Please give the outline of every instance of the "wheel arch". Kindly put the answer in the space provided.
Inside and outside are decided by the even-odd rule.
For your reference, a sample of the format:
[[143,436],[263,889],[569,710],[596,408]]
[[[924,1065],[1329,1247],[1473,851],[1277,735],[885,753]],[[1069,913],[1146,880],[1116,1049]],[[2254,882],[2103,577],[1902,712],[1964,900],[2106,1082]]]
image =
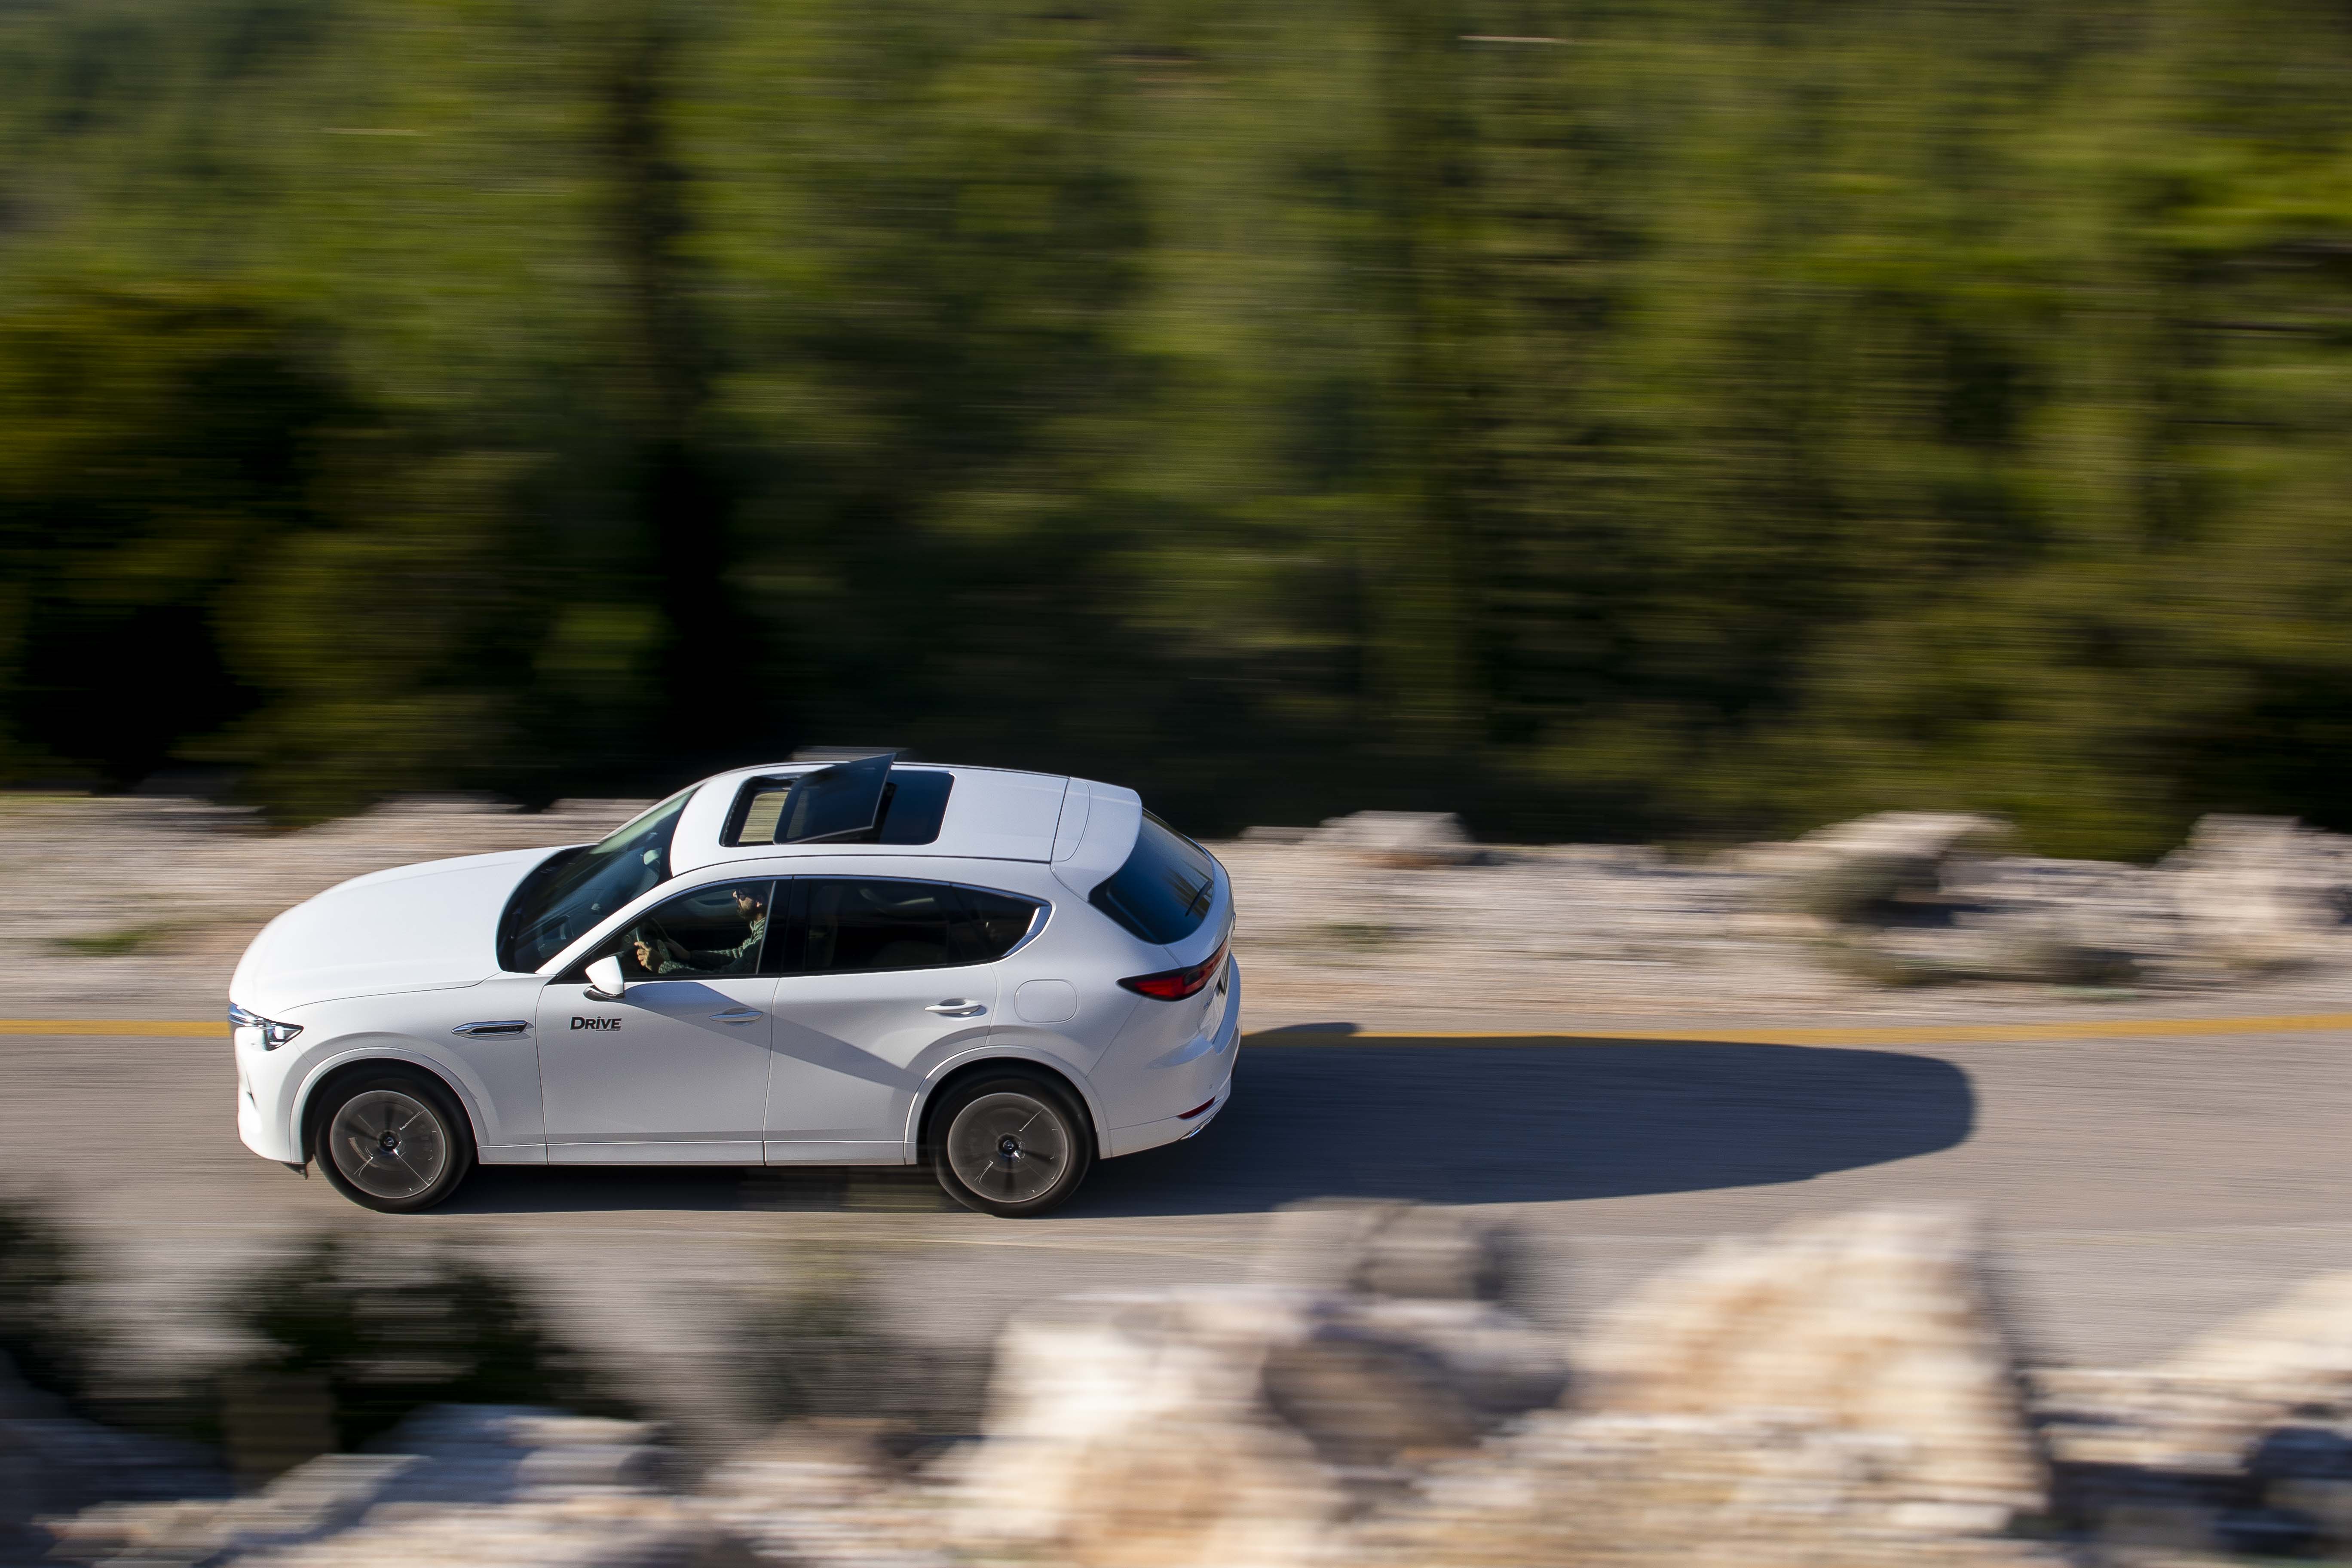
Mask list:
[[477,1152],[488,1142],[485,1120],[476,1094],[461,1077],[423,1054],[378,1047],[359,1049],[341,1055],[315,1068],[304,1080],[291,1111],[296,1150],[306,1163],[310,1160],[317,1118],[325,1104],[324,1091],[341,1079],[370,1069],[391,1066],[411,1068],[428,1076],[448,1091],[465,1115]]
[[1096,1160],[1106,1158],[1103,1116],[1083,1081],[1064,1065],[1042,1056],[999,1050],[960,1059],[937,1073],[922,1089],[909,1116],[909,1144],[919,1159],[929,1145],[931,1112],[954,1085],[991,1071],[1013,1066],[1027,1068],[1055,1079],[1066,1089],[1087,1119]]

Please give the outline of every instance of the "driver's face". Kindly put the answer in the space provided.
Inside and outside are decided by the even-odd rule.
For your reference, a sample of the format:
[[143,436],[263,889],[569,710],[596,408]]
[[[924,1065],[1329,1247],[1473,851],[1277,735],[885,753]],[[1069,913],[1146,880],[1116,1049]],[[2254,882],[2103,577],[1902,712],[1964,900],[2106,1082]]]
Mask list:
[[761,900],[748,893],[738,891],[734,897],[740,914],[747,920],[753,918],[761,911],[763,906]]

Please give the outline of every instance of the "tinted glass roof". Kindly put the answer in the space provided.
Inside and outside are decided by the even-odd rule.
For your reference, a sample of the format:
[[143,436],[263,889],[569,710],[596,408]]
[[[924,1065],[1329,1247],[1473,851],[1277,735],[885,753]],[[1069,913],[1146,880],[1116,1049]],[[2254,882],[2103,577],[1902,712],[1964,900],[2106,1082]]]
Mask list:
[[887,752],[833,764],[799,777],[783,805],[772,841],[781,844],[809,843],[860,837],[873,831],[878,821],[894,753]]

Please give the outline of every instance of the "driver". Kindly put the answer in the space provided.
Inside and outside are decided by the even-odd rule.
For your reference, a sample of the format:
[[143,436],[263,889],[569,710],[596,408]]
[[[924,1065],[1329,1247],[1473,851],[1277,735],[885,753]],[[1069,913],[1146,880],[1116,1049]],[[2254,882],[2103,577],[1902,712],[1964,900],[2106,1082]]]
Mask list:
[[751,888],[738,888],[732,891],[738,912],[747,923],[747,933],[740,942],[724,949],[693,950],[663,934],[648,937],[642,927],[635,933],[634,949],[638,964],[649,974],[657,976],[689,973],[726,973],[750,963],[758,951],[768,922],[767,903]]

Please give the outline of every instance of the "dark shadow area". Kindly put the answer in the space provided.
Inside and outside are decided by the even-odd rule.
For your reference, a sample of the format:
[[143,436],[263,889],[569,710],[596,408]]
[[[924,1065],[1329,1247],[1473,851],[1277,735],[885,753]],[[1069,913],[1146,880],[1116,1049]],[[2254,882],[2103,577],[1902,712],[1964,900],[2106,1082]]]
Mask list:
[[[1065,1213],[1074,1217],[1258,1211],[1307,1196],[1354,1196],[1458,1204],[1573,1200],[1774,1184],[1928,1153],[1961,1143],[1971,1132],[1976,1100],[1966,1073],[1941,1058],[1874,1050],[1692,1042],[1513,1042],[1287,1044],[1275,1034],[1256,1037],[1243,1050],[1233,1104],[1196,1140],[1101,1163]],[[746,1170],[739,1168],[487,1167],[478,1171],[444,1213],[870,1208],[899,1211],[944,1206],[923,1169]]]
[[579,1213],[627,1210],[823,1212],[851,1210],[879,1212],[962,1211],[947,1199],[927,1166],[875,1167],[615,1166],[501,1166],[477,1167],[453,1200],[431,1212],[437,1214]]
[[431,1212],[438,1214],[560,1213],[635,1210],[709,1211],[740,1208],[747,1180],[758,1172],[735,1166],[478,1166],[451,1201]]
[[1065,1213],[1074,1216],[1251,1211],[1308,1196],[1354,1196],[1458,1204],[1584,1199],[1774,1184],[1931,1152],[1960,1143],[1972,1131],[1975,1100],[1966,1073],[1940,1058],[1872,1050],[1720,1043],[1629,1042],[1384,1044],[1369,1035],[1360,1045],[1284,1045],[1264,1036],[1244,1047],[1232,1105],[1196,1140],[1103,1163]]

